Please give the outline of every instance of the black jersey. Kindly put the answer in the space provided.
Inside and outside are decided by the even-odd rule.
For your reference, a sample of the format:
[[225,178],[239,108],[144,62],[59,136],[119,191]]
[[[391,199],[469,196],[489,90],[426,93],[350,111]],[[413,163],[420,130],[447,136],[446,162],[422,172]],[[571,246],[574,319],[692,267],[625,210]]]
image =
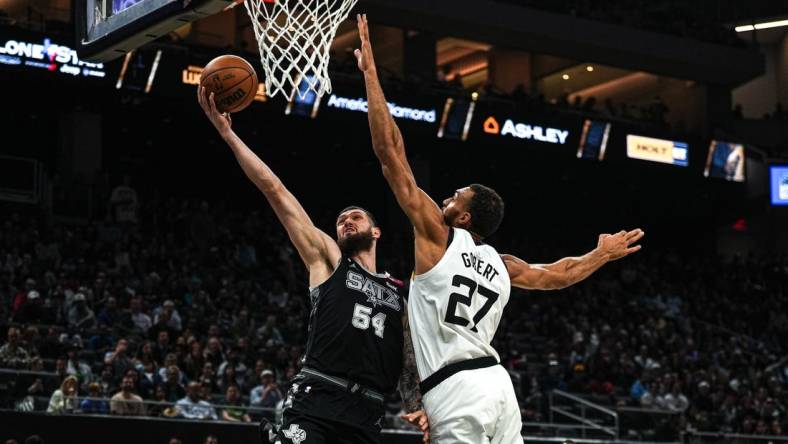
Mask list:
[[303,361],[303,365],[327,374],[344,378],[383,393],[389,393],[395,389],[401,372],[403,348],[403,333],[402,318],[405,314],[405,300],[407,288],[402,282],[392,278],[387,274],[372,274],[351,258],[343,255],[338,266],[329,279],[309,292],[312,305],[310,317],[307,346]]

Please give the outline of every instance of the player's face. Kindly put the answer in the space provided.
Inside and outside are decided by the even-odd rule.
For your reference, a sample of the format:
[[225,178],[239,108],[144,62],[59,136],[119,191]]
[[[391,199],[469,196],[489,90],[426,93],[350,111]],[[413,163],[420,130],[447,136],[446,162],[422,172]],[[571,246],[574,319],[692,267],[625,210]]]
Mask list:
[[380,237],[380,230],[373,226],[369,216],[363,211],[357,209],[353,209],[340,214],[336,222],[337,238],[340,248],[347,254],[351,255],[357,251],[364,250],[371,248],[374,241]]
[[455,191],[453,195],[443,201],[442,210],[444,221],[447,225],[455,227],[464,227],[470,220],[470,215],[468,212],[470,201],[473,195],[473,192],[470,187],[465,187]]

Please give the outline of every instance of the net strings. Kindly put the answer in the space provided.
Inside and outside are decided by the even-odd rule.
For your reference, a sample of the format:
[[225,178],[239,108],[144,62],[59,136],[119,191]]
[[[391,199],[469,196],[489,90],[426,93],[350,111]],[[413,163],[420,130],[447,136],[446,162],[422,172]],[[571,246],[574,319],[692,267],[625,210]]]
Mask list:
[[[311,91],[321,96],[332,91],[330,79],[328,75],[329,51],[339,25],[347,16],[358,0],[276,0],[272,2],[264,0],[245,0],[244,4],[250,17],[258,44],[261,61],[264,68],[266,91],[272,97],[281,92],[291,99],[297,92],[302,99]],[[307,82],[306,88],[298,89],[302,80]]]

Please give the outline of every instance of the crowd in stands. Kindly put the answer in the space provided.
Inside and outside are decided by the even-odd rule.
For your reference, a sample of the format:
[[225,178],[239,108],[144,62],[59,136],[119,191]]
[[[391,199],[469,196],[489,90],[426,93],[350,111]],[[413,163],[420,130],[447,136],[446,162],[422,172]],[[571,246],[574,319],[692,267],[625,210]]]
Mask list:
[[[296,372],[306,331],[306,298],[290,297],[292,249],[283,244],[282,235],[254,215],[231,215],[218,227],[213,214],[202,213],[200,205],[185,206],[167,211],[157,207],[158,227],[170,227],[152,234],[138,230],[134,224],[70,226],[14,216],[3,221],[0,297],[0,312],[7,334],[0,349],[0,367],[23,371],[17,374],[13,394],[4,406],[22,410],[45,409],[51,413],[84,412],[250,421],[249,407],[259,415],[270,415],[282,398],[288,381]],[[188,233],[173,228],[187,219],[191,221]],[[40,372],[51,372],[55,378],[42,378]],[[42,398],[49,398],[45,405],[39,405]],[[233,246],[231,251],[216,245]],[[142,400],[159,402],[144,405]]]
[[[0,233],[0,321],[6,335],[0,344],[0,376],[13,382],[0,401],[2,407],[25,411],[44,410],[53,414],[73,412],[247,422],[274,415],[300,365],[309,311],[304,270],[271,213],[229,211],[198,202],[169,200],[141,205],[137,222],[68,224],[45,217],[14,214],[4,219]],[[515,381],[525,421],[546,421],[548,392],[555,388],[589,396],[599,403],[676,412],[676,428],[779,435],[788,424],[788,367],[783,357],[788,350],[788,255],[725,260],[709,257],[688,258],[657,250],[630,261],[626,267],[607,267],[586,283],[556,293],[514,292],[494,343]],[[387,400],[392,415],[400,410],[397,394]]]
[[[510,310],[504,328],[506,341],[497,348],[509,351],[508,366],[521,374],[521,393],[525,417],[533,421],[545,420],[545,392],[555,388],[586,395],[600,404],[677,412],[673,426],[685,430],[733,432],[747,434],[781,435],[788,424],[787,368],[785,357],[788,347],[788,258],[785,254],[768,257],[742,257],[723,262],[712,257],[687,260],[674,254],[657,255],[653,253],[614,273],[602,272],[604,276],[547,298],[535,295],[519,310]],[[547,367],[532,366],[529,360],[547,354]]]

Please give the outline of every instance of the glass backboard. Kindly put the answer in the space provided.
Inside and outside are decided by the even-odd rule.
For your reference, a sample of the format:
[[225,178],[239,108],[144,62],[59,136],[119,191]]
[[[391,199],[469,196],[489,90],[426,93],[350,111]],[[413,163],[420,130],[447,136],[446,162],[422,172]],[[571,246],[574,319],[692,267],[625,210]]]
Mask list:
[[77,43],[77,50],[80,58],[88,60],[105,62],[119,57],[140,46],[172,31],[185,24],[219,12],[235,3],[235,0],[86,0],[74,2]]

